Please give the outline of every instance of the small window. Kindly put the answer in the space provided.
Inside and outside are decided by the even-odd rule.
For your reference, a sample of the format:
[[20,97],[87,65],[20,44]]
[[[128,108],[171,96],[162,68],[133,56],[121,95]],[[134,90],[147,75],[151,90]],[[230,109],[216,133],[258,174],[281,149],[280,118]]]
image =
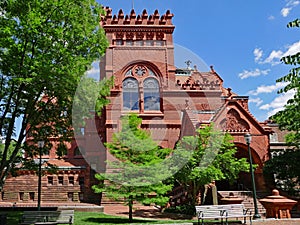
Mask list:
[[136,46],[143,46],[144,44],[144,42],[142,41],[136,41]]
[[154,41],[152,40],[147,40],[146,42],[146,46],[153,46],[154,45]]
[[277,133],[273,133],[269,135],[270,137],[270,142],[275,143],[279,142],[278,141],[278,134]]
[[116,40],[115,44],[119,46],[123,45],[123,40]]
[[79,177],[79,184],[82,189],[84,186],[84,180],[85,182],[84,177]]
[[58,176],[58,183],[59,185],[63,185],[64,182],[63,177],[64,176]]
[[156,46],[164,46],[164,41],[157,40],[155,43],[156,43]]
[[19,200],[22,201],[24,200],[24,192],[19,192]]
[[29,199],[30,201],[34,201],[35,197],[35,193],[33,192],[29,192]]
[[48,181],[48,185],[53,185],[53,176],[49,176],[47,177]]
[[74,185],[74,178],[75,177],[71,176],[69,178],[69,183],[70,185]]
[[79,200],[82,202],[84,200],[84,196],[82,192],[78,193],[79,197]]
[[68,201],[73,201],[73,192],[68,192]]
[[135,43],[131,40],[127,40],[126,42],[126,46],[133,46],[134,44]]

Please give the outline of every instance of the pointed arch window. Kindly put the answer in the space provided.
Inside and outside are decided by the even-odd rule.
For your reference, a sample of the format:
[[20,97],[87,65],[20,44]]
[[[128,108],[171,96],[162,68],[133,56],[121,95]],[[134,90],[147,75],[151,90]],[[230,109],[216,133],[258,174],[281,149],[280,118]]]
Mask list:
[[135,110],[139,110],[139,94],[138,85],[138,81],[134,78],[129,77],[124,80],[122,85],[123,91],[123,110],[128,111]]
[[144,110],[147,111],[160,110],[160,100],[159,85],[158,81],[154,78],[148,78],[143,81],[144,94]]
[[124,74],[124,79],[122,83],[123,95],[123,111],[138,111],[141,113],[155,111],[160,111],[161,109],[160,87],[159,80],[156,74],[151,69],[144,65],[134,65],[127,70]]

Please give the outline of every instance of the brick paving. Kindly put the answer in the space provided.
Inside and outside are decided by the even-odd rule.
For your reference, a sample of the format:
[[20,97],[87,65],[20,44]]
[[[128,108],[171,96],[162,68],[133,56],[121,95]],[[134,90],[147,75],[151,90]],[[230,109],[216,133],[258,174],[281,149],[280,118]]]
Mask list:
[[[197,220],[196,216],[194,218],[190,216],[178,215],[170,213],[163,213],[161,212],[153,206],[134,205],[133,217],[136,218],[146,218],[150,219],[169,220],[174,220],[174,224],[173,225],[177,224],[176,221],[177,220],[185,220],[185,219],[189,220],[193,219]],[[284,219],[280,220],[276,219],[265,219],[255,220],[253,221],[253,225],[300,225],[300,218],[294,218],[290,219]],[[118,204],[105,204],[104,207],[104,213],[106,214],[120,216],[128,217],[128,206],[126,206]],[[182,224],[178,224],[179,225],[192,225],[192,223],[180,223]],[[237,225],[242,223],[230,223],[230,225]],[[247,221],[248,223],[246,224],[251,224]],[[217,223],[215,224],[219,224],[221,223]]]

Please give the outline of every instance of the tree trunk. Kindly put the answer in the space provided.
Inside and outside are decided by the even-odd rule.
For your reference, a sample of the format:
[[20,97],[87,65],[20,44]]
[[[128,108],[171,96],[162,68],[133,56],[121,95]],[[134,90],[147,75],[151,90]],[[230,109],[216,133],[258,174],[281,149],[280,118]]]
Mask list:
[[129,222],[132,222],[133,220],[133,204],[132,195],[131,197],[130,195],[128,204],[129,208]]

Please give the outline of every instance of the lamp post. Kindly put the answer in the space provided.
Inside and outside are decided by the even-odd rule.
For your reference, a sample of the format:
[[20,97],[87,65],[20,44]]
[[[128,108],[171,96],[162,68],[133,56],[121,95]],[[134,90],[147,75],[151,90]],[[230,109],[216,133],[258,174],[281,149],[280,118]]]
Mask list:
[[39,212],[41,209],[41,181],[42,173],[41,169],[42,159],[42,149],[44,146],[44,141],[38,141],[39,155],[39,160],[38,177],[38,203],[37,208]]
[[254,206],[255,212],[253,217],[254,219],[258,219],[261,218],[260,213],[259,215],[257,204],[256,189],[254,175],[252,160],[252,156],[250,146],[251,140],[252,138],[250,133],[246,133],[244,136],[246,142],[248,147],[249,158],[250,164],[250,169],[252,184],[252,191]]

